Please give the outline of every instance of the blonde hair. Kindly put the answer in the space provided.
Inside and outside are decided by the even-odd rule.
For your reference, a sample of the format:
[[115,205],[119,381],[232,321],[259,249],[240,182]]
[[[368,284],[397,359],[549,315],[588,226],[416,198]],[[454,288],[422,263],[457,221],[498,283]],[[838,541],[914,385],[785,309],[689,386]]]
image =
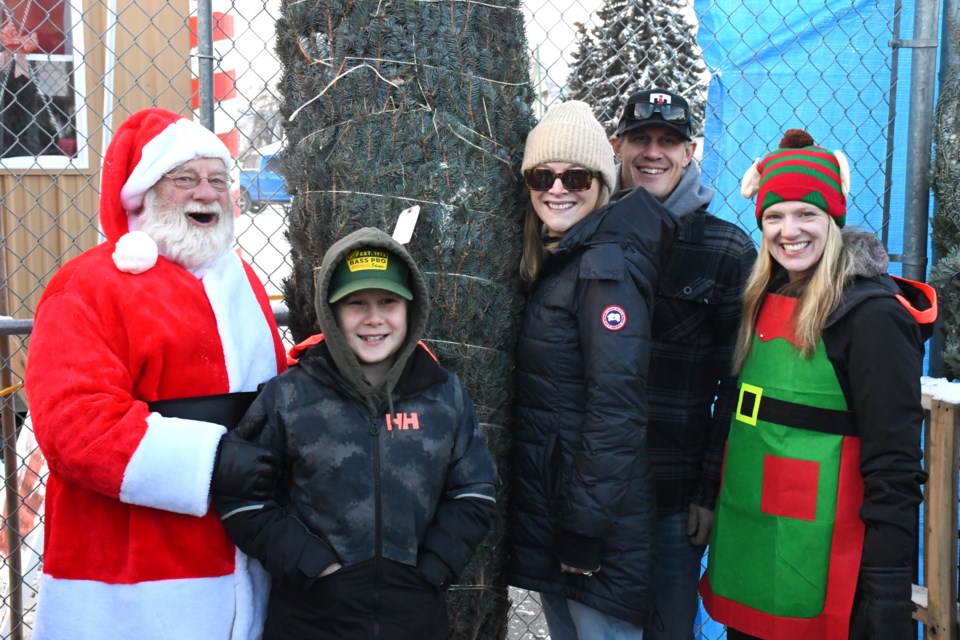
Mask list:
[[[528,285],[532,284],[537,278],[547,252],[543,239],[544,235],[544,226],[533,208],[531,195],[528,201],[524,221],[522,251],[519,269],[522,280]],[[610,190],[604,182],[598,177],[594,179],[600,180],[600,189],[597,201],[593,211],[595,211],[603,206],[610,200]]]
[[[839,226],[831,223],[828,227],[823,254],[811,272],[795,282],[789,282],[779,288],[778,293],[797,298],[797,305],[790,320],[794,326],[794,332],[802,355],[809,358],[813,354],[829,315],[839,304],[845,288],[849,257],[844,250]],[[762,239],[759,255],[747,283],[743,296],[743,314],[737,339],[734,360],[734,374],[739,373],[750,352],[761,305],[772,284],[786,276],[786,270],[772,258],[765,239]]]

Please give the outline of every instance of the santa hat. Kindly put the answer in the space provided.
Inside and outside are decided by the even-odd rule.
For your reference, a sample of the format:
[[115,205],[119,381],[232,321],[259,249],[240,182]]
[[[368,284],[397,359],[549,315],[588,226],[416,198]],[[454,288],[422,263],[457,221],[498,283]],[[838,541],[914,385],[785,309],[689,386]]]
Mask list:
[[829,150],[815,145],[812,136],[802,129],[791,129],[786,132],[777,149],[753,164],[742,179],[741,194],[748,199],[757,194],[756,214],[758,226],[761,226],[763,211],[771,205],[786,201],[802,201],[820,208],[829,214],[840,228],[844,227],[846,212],[846,196],[849,192],[850,182],[849,166],[843,152]]
[[167,172],[188,161],[201,158],[220,158],[228,170],[232,165],[233,159],[228,149],[216,135],[201,125],[178,114],[159,108],[148,108],[132,114],[117,130],[105,154],[101,173],[100,222],[107,240],[115,242],[114,262],[120,270],[130,273],[140,273],[152,267],[157,261],[157,248],[152,239],[142,232],[131,231],[131,220],[142,208],[144,196]]

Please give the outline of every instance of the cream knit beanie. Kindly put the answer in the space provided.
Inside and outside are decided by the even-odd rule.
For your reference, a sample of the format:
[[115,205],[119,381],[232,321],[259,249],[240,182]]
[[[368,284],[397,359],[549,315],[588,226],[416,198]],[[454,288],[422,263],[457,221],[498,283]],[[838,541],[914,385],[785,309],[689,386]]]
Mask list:
[[552,106],[527,136],[521,170],[525,171],[547,162],[566,162],[576,164],[599,173],[610,194],[615,189],[616,175],[613,151],[606,133],[588,105],[581,101],[572,100]]

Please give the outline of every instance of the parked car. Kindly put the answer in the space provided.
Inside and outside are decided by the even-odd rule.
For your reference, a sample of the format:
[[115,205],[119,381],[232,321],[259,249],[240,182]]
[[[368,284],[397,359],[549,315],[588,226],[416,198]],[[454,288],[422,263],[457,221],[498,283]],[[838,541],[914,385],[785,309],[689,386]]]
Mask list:
[[262,210],[265,206],[277,204],[288,205],[291,199],[285,180],[280,171],[280,162],[279,153],[282,143],[276,142],[261,148],[248,152],[242,162],[239,177],[239,208],[242,213],[256,213]]

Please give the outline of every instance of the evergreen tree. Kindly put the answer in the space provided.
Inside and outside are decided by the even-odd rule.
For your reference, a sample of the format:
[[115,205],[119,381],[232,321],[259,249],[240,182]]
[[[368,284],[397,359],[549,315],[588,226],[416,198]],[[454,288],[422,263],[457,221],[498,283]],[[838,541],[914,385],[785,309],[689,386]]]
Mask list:
[[519,0],[488,0],[484,2],[395,0],[362,3],[351,0],[283,0],[277,31],[277,50],[283,69],[280,83],[287,134],[284,167],[293,198],[288,230],[294,272],[284,284],[293,338],[298,341],[315,332],[314,273],[331,243],[362,226],[374,226],[392,233],[400,211],[417,203],[422,209],[409,249],[423,272],[432,293],[430,321],[424,340],[442,363],[460,376],[472,397],[501,475],[498,501],[501,512],[493,531],[448,597],[454,638],[500,638],[509,606],[504,569],[504,517],[508,487],[505,464],[509,448],[513,348],[522,305],[518,268],[526,194],[519,171],[525,136],[533,124],[528,55]]
[[954,379],[960,379],[960,181],[957,177],[960,173],[960,145],[956,133],[960,124],[960,68],[953,67],[946,73],[939,94],[934,127],[935,137],[935,150],[932,185],[938,208],[931,222],[933,247],[939,259],[930,274],[930,283],[937,289],[939,306],[940,326],[943,333],[943,359],[950,376]]
[[596,15],[600,25],[590,29],[582,23],[578,28],[578,48],[573,54],[567,93],[569,98],[582,100],[590,104],[598,118],[611,135],[614,131],[626,98],[634,92],[651,88],[664,88],[682,94],[690,103],[696,125],[702,127],[706,85],[706,70],[694,36],[694,27],[685,15],[686,2],[682,0],[607,0]]

